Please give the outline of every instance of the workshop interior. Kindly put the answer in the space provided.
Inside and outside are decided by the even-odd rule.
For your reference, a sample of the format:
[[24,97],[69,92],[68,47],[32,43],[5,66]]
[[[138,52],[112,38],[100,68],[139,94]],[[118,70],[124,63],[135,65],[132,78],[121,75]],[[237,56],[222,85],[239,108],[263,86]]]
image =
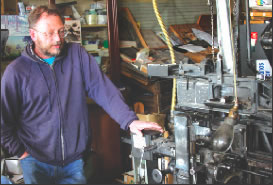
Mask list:
[[[37,6],[54,4],[63,14],[68,35],[65,41],[79,43],[91,54],[95,57],[100,68],[119,88],[128,104],[136,113],[140,120],[157,122],[163,127],[164,133],[143,129],[143,137],[124,131],[91,99],[87,98],[92,134],[91,154],[86,161],[86,173],[89,183],[140,184],[272,184],[272,0],[106,0],[79,0],[75,1],[61,0],[1,0],[1,77],[7,65],[18,56],[29,40],[27,17],[30,11]],[[23,184],[24,182],[19,160],[17,156],[10,156],[1,149],[1,183],[7,179],[14,184]]]

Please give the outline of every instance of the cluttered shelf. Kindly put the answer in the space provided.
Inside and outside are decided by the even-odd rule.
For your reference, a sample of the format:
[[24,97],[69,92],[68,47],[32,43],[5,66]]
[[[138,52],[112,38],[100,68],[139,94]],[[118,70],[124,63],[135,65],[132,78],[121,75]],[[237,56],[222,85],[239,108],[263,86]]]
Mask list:
[[81,27],[84,28],[94,28],[103,27],[107,27],[107,24],[82,24]]

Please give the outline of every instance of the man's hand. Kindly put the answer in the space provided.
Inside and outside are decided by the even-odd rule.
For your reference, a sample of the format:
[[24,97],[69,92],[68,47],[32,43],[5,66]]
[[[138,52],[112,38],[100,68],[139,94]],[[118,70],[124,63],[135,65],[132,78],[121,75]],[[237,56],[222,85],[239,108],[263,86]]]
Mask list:
[[26,158],[29,154],[25,151],[21,157],[20,156],[19,160]]
[[163,128],[159,125],[157,123],[145,121],[136,120],[132,122],[129,126],[131,132],[141,136],[143,136],[142,130],[153,130],[158,131],[162,133],[163,133]]

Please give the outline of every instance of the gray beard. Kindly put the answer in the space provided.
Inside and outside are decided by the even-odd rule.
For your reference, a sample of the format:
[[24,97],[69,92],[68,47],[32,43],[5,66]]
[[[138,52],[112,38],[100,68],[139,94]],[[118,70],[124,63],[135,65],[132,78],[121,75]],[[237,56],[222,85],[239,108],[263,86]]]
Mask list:
[[61,53],[61,49],[63,48],[60,48],[58,52],[55,54],[51,54],[53,53],[48,52],[48,50],[44,51],[42,51],[44,55],[51,57],[55,57],[59,55]]
[[50,57],[54,57],[58,56],[61,52],[63,48],[64,43],[59,42],[55,43],[60,45],[60,47],[56,53],[54,54],[50,52],[49,51],[48,49],[44,48],[39,48],[39,51],[44,55]]

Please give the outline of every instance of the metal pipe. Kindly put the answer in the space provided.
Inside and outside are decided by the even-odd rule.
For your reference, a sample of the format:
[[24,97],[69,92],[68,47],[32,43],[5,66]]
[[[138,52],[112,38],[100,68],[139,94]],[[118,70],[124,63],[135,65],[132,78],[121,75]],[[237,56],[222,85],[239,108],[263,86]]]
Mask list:
[[174,117],[175,137],[176,155],[175,153],[176,161],[176,165],[175,167],[180,170],[178,170],[177,179],[177,183],[180,184],[189,184],[190,182],[190,177],[189,179],[190,173],[190,161],[189,140],[188,119],[187,115],[180,113],[181,114],[176,114]]
[[220,45],[222,53],[221,53],[223,57],[223,67],[224,71],[228,73],[233,74],[235,61],[234,47],[233,40],[233,32],[231,24],[230,8],[229,4],[229,0],[216,0],[217,17],[217,21],[218,37],[218,43],[220,40]]
[[251,171],[240,169],[238,170],[241,170],[243,172],[255,175],[263,177],[269,178],[269,176],[261,174]]
[[235,2],[235,6],[233,10],[234,22],[233,20],[234,30],[234,51],[236,56],[236,60],[238,60],[238,45],[239,29],[239,15],[240,7],[239,9],[240,4],[240,0],[236,0]]
[[246,32],[247,48],[247,61],[250,66],[252,66],[251,59],[251,39],[250,35],[251,31],[250,26],[250,22],[249,17],[250,19],[249,10],[249,0],[245,0],[246,17]]
[[262,132],[263,139],[265,144],[265,146],[268,152],[272,153],[272,147],[265,132]]

